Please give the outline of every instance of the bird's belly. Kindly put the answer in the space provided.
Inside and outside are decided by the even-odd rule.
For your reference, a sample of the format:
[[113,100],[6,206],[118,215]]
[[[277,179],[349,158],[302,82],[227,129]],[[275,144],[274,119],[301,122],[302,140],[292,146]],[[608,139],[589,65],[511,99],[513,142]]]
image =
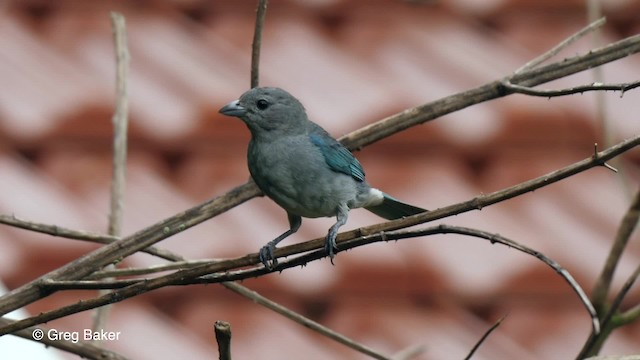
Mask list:
[[309,218],[335,216],[339,205],[349,203],[356,197],[357,191],[355,182],[351,177],[344,174],[334,172],[321,166],[310,166],[311,162],[321,160],[324,165],[324,159],[309,159],[308,155],[300,154],[283,162],[282,155],[277,157],[261,156],[250,161],[249,169],[255,182],[264,193],[287,211],[293,214]]

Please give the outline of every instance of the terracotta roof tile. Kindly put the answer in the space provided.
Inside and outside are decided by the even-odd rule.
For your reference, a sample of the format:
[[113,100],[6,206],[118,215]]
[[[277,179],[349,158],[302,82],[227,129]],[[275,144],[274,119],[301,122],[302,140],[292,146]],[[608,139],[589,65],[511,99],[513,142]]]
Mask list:
[[[124,2],[82,3],[60,1],[46,9],[32,2],[13,3],[0,19],[0,76],[5,80],[0,88],[0,211],[31,220],[96,231],[105,229],[110,175],[110,121],[113,104],[114,59],[107,11],[115,7],[126,14],[132,59],[130,77],[131,131],[125,212],[126,235],[233,188],[248,178],[244,156],[249,134],[241,122],[221,116],[216,111],[247,88],[255,2],[150,2],[136,7]],[[433,7],[384,1],[293,2],[270,5],[263,42],[261,83],[288,88],[304,102],[313,118],[337,136],[394,113],[502,77],[584,25],[583,1],[570,3],[521,1],[481,2],[447,1]],[[508,311],[510,315],[474,358],[529,358],[574,356],[588,333],[588,318],[566,283],[543,263],[503,247],[463,237],[439,236],[370,245],[337,255],[335,267],[326,259],[299,269],[244,282],[250,287],[388,354],[419,343],[427,346],[423,359],[462,358],[490,325]],[[432,210],[535,177],[592,155],[593,142],[601,142],[592,93],[550,100],[516,96],[473,107],[401,133],[357,152],[371,183],[394,196]],[[282,358],[283,350],[273,344],[287,343],[287,358],[362,357],[216,286],[165,289],[117,305],[109,327],[128,335],[113,347],[136,358],[178,357],[206,358],[216,351],[211,325],[218,319],[230,321],[234,330],[234,356],[241,358]],[[496,232],[541,251],[567,268],[587,291],[605,257],[627,203],[615,173],[599,168],[501,204],[441,221]],[[233,257],[255,251],[287,228],[286,214],[266,198],[256,199],[159,244],[190,258]],[[0,275],[11,286],[17,286],[97,246],[3,227],[0,231]],[[618,94],[605,94],[615,138],[637,134],[638,123],[628,118],[639,111],[634,91],[620,99]],[[612,14],[604,35],[607,42],[634,27],[623,10],[637,7],[633,1],[605,5]],[[284,244],[324,236],[333,219],[304,220],[302,228]],[[605,67],[606,82],[633,80],[638,60],[633,57]],[[638,350],[633,330],[616,332],[604,351],[630,353]],[[64,292],[28,308],[35,313],[94,294]],[[637,263],[640,247],[631,244],[613,285],[618,286]],[[373,224],[380,219],[362,210],[352,212],[345,230]],[[542,87],[554,88],[592,82],[592,74],[587,72]],[[88,323],[89,312],[52,324],[77,330]],[[125,265],[143,266],[160,262],[146,255],[134,255]],[[592,46],[586,38],[560,56],[570,56]]]

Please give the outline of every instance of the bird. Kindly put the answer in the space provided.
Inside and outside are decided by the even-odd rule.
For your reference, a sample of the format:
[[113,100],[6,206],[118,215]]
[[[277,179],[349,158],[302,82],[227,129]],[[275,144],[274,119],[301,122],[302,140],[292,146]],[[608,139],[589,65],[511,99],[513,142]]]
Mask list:
[[238,118],[245,123],[251,134],[247,154],[248,168],[252,178],[261,191],[286,211],[290,228],[258,250],[259,259],[266,268],[272,271],[278,264],[274,252],[278,243],[299,230],[303,218],[336,217],[336,223],[330,227],[325,239],[325,250],[332,263],[337,250],[336,239],[338,229],[346,223],[350,209],[363,208],[385,219],[392,220],[421,213],[428,210],[402,202],[366,183],[364,168],[351,152],[319,125],[309,119],[302,103],[287,91],[276,87],[256,87],[247,91],[238,98],[219,109],[220,114]]

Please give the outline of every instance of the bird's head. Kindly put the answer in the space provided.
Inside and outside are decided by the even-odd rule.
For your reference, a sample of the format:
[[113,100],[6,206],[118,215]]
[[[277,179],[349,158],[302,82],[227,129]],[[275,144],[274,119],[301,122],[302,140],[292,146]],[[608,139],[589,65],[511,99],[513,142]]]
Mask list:
[[304,131],[307,120],[307,116],[304,108],[298,100],[286,91],[279,88],[269,87],[259,87],[250,90],[241,95],[239,99],[231,102],[220,109],[219,112],[226,115],[240,118],[248,126],[254,137],[259,137],[269,134],[296,134],[297,132]]

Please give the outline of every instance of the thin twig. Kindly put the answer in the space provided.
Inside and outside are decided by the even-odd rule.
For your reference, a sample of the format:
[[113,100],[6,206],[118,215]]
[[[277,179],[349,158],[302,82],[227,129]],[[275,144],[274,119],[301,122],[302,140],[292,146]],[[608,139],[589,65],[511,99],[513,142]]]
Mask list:
[[[47,347],[51,347],[59,349],[78,356],[85,359],[100,360],[128,360],[125,356],[104,348],[98,346],[93,343],[86,341],[76,341],[58,339],[53,341],[48,335],[49,328],[41,327],[30,327],[25,329],[17,331],[12,334],[21,338],[38,342]],[[0,326],[9,325],[15,321],[4,318],[0,318]],[[41,340],[35,340],[41,336]]]
[[557,54],[571,44],[580,39],[589,33],[594,31],[602,26],[606,23],[606,18],[602,17],[603,18],[598,19],[571,36],[567,38],[543,54],[539,56],[528,62],[520,68],[515,71],[516,74],[532,69],[536,67]]
[[214,327],[215,336],[218,344],[219,354],[219,360],[232,360],[231,353],[231,325],[227,322],[219,320],[215,322]]
[[[425,213],[341,233],[337,237],[338,246],[343,242],[357,238],[362,235],[381,234],[383,240],[387,236],[386,231],[400,229],[440,219],[489,206],[551,184],[594,167],[600,166],[608,160],[635,147],[640,145],[640,134],[583,160],[566,167],[524,182],[492,193],[480,195],[469,200]],[[169,277],[179,276],[183,280],[171,284],[182,284],[211,283],[225,281],[233,281],[261,275],[268,272],[262,267],[251,268],[246,270],[232,271],[234,269],[260,264],[257,254],[250,254],[240,258],[210,261],[197,266],[164,276],[151,279],[136,280],[149,283],[155,281],[166,281]],[[324,237],[275,249],[274,256],[280,258],[323,248]],[[46,287],[50,292],[57,286],[67,289],[73,286],[75,282],[59,281],[50,279],[40,283],[39,288]],[[289,262],[283,262],[272,271],[281,271],[287,268],[299,265]],[[91,285],[83,281],[76,284],[81,287],[101,285]],[[132,282],[121,282],[119,286],[135,284],[136,279]],[[318,257],[311,258],[311,260],[323,257],[324,252],[320,251]],[[110,288],[117,287],[112,284],[102,283]],[[219,276],[216,272],[222,272],[224,276]],[[342,251],[342,245],[338,249]]]
[[168,264],[154,265],[142,268],[121,268],[108,271],[98,271],[86,277],[85,280],[93,280],[118,277],[144,275],[180,269],[190,268],[218,261],[221,259],[211,259],[209,260],[200,260],[176,261]]
[[[168,264],[158,265],[142,268],[117,269],[109,271],[103,271],[94,273],[87,277],[87,279],[96,279],[121,276],[141,275],[178,269],[190,268],[218,261],[220,259],[210,260],[186,260],[181,256],[164,249],[158,249],[162,254],[161,258],[175,262]],[[92,281],[59,281],[53,284],[61,289],[66,287],[68,289],[116,289],[143,281],[147,279],[134,279],[136,280],[110,281],[104,281],[100,282]],[[231,282],[221,282],[223,286],[247,298],[252,301],[269,309],[286,309],[286,307],[260,295],[239,284]],[[117,240],[115,237],[105,237],[103,243],[107,244]],[[318,332],[322,335],[328,334],[323,331],[324,327],[317,328],[309,327],[311,329]],[[365,345],[360,345],[360,348],[367,349]],[[69,233],[75,234],[74,230],[69,230]],[[43,284],[44,285],[50,281],[46,280]],[[89,236],[93,242],[93,236]],[[354,346],[355,349],[358,350],[358,346]]]
[[[116,98],[115,111],[112,119],[114,131],[110,209],[107,234],[114,236],[120,236],[122,231],[126,169],[128,115],[128,86],[129,54],[127,46],[126,29],[126,23],[123,15],[116,12],[110,12],[115,47],[116,73]],[[105,328],[110,306],[106,306],[96,309],[93,319],[93,330],[98,331]],[[116,267],[112,264],[105,266],[105,270],[111,270]],[[104,295],[107,290],[101,290],[98,295]]]
[[[81,279],[107,264],[141,250],[179,232],[183,231],[261,194],[253,182],[249,182],[223,195],[175,215],[118,241],[89,253],[27,284],[23,285],[0,297],[0,314],[15,310],[50,294],[42,292],[38,283],[44,279],[59,280],[74,280]],[[342,138],[343,143],[350,149],[357,149],[411,127],[472,105],[510,94],[501,84],[501,79],[485,85],[404,111],[353,132]],[[511,77],[511,82],[519,85],[532,86],[553,80],[613,61],[640,51],[640,35],[636,35],[582,55],[520,73]],[[610,148],[611,154],[625,152],[621,147],[634,146],[637,138]],[[380,230],[385,230],[384,226],[407,226],[407,219],[386,223]],[[410,221],[426,221],[427,218],[416,218]],[[250,256],[246,260],[257,261],[257,257]],[[444,214],[435,211],[428,214]]]
[[251,69],[251,79],[250,84],[251,88],[257,87],[259,84],[259,68],[260,56],[262,41],[262,36],[266,14],[268,2],[267,0],[259,0],[256,12],[256,20],[255,24],[253,41],[252,46]]
[[[232,282],[221,282],[223,286],[247,298],[253,302],[279,313],[290,314],[295,314],[298,316],[285,316],[320,334],[332,338],[337,337],[343,339],[338,341],[358,351],[368,354],[375,351],[319,324],[316,326],[309,325],[312,321],[261,295],[239,284]],[[158,265],[145,268],[123,269],[118,269],[110,271],[97,272],[86,278],[93,279],[108,277],[146,274],[177,269],[191,268],[205,264],[209,264],[221,260],[196,260],[186,261],[179,255],[169,253],[170,260],[176,261],[170,264]],[[75,281],[62,281],[52,282],[45,280],[42,285],[50,285],[62,289],[117,289],[143,281],[147,281],[150,279],[131,279],[129,280],[118,280],[96,281],[83,280]],[[401,359],[410,359],[410,357],[404,357]]]
[[[637,279],[640,275],[640,264],[629,277],[613,301],[607,313],[603,319],[603,324],[608,324],[612,319],[617,312],[618,314],[622,302]],[[619,326],[629,322],[634,319],[627,319],[623,322],[619,321],[619,317],[615,317],[617,321],[615,321],[614,326]]]
[[287,308],[264,297],[256,292],[240,286],[238,284],[229,282],[227,288],[252,300],[302,325],[338,342],[373,358],[383,360],[391,360],[391,358],[385,356],[366,346],[355,341],[295,312]]
[[261,194],[253,182],[248,182],[220,196],[168,218],[128,236],[80,257],[69,263],[29,283],[15,289],[0,297],[0,315],[21,307],[47,295],[41,291],[39,283],[45,279],[56,280],[72,280],[81,279],[95,271],[114,261],[146,248],[159,241],[189,228]]
[[602,270],[595,284],[592,296],[593,303],[601,317],[604,318],[604,312],[606,308],[606,299],[609,293],[612,281],[616,268],[625,249],[640,219],[640,190],[638,190],[620,224],[611,248]]
[[[610,146],[614,142],[612,130],[607,115],[607,103],[606,98],[603,93],[594,93],[595,101],[595,115],[600,125],[600,129],[602,133],[602,141],[605,147]],[[597,19],[602,17],[602,6],[600,0],[586,0],[588,21],[592,22]],[[602,46],[603,38],[601,28],[599,28],[594,30],[591,39],[591,47],[597,47]],[[604,76],[602,68],[596,67],[590,71],[595,83],[604,83]]]
[[[466,107],[513,93],[513,91],[506,88],[502,85],[504,78],[490,83],[422,105],[408,109],[357,130],[341,138],[341,142],[351,149],[359,149],[381,139],[419,124],[436,119],[441,116],[466,108]],[[635,35],[587,53],[528,70],[508,76],[507,80],[513,84],[530,87],[571,75],[627,56],[640,51],[640,35]]]
[[126,169],[127,145],[128,113],[128,82],[129,62],[130,58],[127,46],[126,29],[125,17],[121,14],[116,12],[111,12],[111,17],[116,54],[116,98],[115,111],[112,120],[114,129],[113,150],[113,169],[111,187],[111,195],[109,219],[108,234],[115,236],[120,236],[123,218]]
[[[17,218],[13,215],[4,215],[0,214],[0,224],[2,224],[49,235],[74,240],[78,240],[102,244],[110,244],[122,238],[109,235],[95,233],[87,231],[71,229],[59,226],[29,221]],[[169,260],[173,259],[171,253],[163,249],[151,246],[140,251],[151,255]]]
[[626,91],[639,87],[640,87],[640,81],[630,82],[632,83],[612,84],[607,84],[595,83],[588,85],[583,85],[570,88],[554,90],[556,89],[536,89],[529,87],[513,84],[506,79],[502,84],[508,89],[516,93],[524,94],[532,96],[552,98],[553,97],[564,96],[574,94],[581,94],[590,91],[619,91],[621,92],[620,96],[622,97]]
[[[404,230],[381,232],[357,237],[340,243],[339,251],[344,251],[375,242],[398,240],[438,234],[458,234],[476,237],[488,240],[492,243],[499,243],[535,257],[543,262],[556,271],[571,287],[577,295],[587,310],[592,320],[593,332],[597,334],[600,330],[600,324],[595,310],[588,297],[569,272],[544,254],[502,236],[474,229],[444,225],[411,231]],[[186,285],[198,283],[208,283],[227,282],[256,276],[267,271],[262,266],[257,268],[232,272],[220,269],[214,274],[200,278],[184,274],[197,269],[183,270],[166,276],[163,278],[174,278],[178,279],[168,284],[162,277],[142,280],[132,280],[120,291],[125,292],[134,288],[139,292],[149,291],[151,287],[155,286],[159,287],[169,285]],[[277,270],[281,271],[287,268],[296,267],[327,255],[321,250],[316,251],[281,262],[277,265]],[[78,288],[87,288],[82,285],[91,282],[76,281],[69,285],[74,285]],[[247,293],[251,291],[246,289],[235,290],[233,282],[226,286],[234,291]],[[48,285],[61,287],[66,285],[63,281]],[[93,282],[105,286],[109,286],[109,282]],[[261,303],[261,299],[257,296],[254,301]],[[158,286],[152,283],[159,282],[166,283]],[[201,266],[205,269],[209,266]]]
[[[362,239],[369,235],[415,225],[482,208],[512,198],[548,185],[596,166],[640,144],[640,135],[622,142],[599,153],[597,157],[591,157],[545,175],[493,193],[479,196],[467,201],[424,213],[367,227],[354,230],[339,234],[337,240],[340,252],[345,249],[343,242],[356,238]],[[258,254],[253,253],[240,258],[226,260],[179,271],[147,281],[140,282],[97,298],[66,306],[19,321],[9,326],[0,327],[0,335],[72,314],[126,299],[161,287],[183,283],[187,280],[191,281],[201,276],[218,272],[224,272],[226,276],[221,276],[222,281],[230,281],[238,279],[227,275],[229,270],[259,264]],[[302,261],[308,261],[326,256],[324,249],[324,237],[276,249],[274,256],[279,257],[315,250],[311,255],[315,258],[302,258]],[[51,293],[42,287],[42,281],[74,280],[62,278],[48,277],[33,283],[34,290],[38,295]],[[246,271],[246,277],[261,275],[268,272],[262,266]],[[300,264],[290,261],[283,261],[273,270],[280,271],[286,267],[296,266]],[[239,195],[244,192],[240,189],[236,189]],[[110,246],[121,243],[116,242]]]
[[[600,332],[600,323],[596,312],[587,295],[570,273],[555,261],[543,254],[526,246],[498,234],[494,234],[475,229],[455,226],[440,225],[436,227],[412,231],[402,230],[386,233],[386,237],[390,240],[396,240],[400,238],[416,237],[435,234],[458,234],[480,238],[488,240],[492,243],[499,243],[527,254],[535,257],[549,266],[564,279],[578,296],[585,308],[588,312],[592,322],[592,330],[595,334]],[[349,242],[359,246],[361,239],[355,239]]]
[[13,215],[6,215],[0,214],[0,224],[4,224],[10,226],[58,237],[61,237],[69,239],[89,241],[104,244],[112,242],[119,239],[118,237],[80,230],[75,230],[56,225],[45,224],[21,219]]
[[[611,331],[615,328],[629,323],[640,317],[640,306],[631,309],[621,314],[619,310],[622,302],[637,279],[640,275],[640,264],[627,280],[612,302],[609,308],[603,316],[601,322],[603,330],[598,335],[592,332],[583,347],[577,359],[581,359],[588,356],[597,354]],[[604,309],[599,309],[599,311],[604,312]]]
[[[359,229],[339,234],[337,241],[341,251],[344,247],[341,242],[365,235],[378,233],[415,225],[484,207],[503,201],[548,185],[596,166],[640,144],[640,135],[622,142],[599,153],[597,157],[591,157],[551,173],[493,193],[482,195],[470,200],[428,212]],[[14,331],[107,304],[121,301],[127,298],[162,287],[181,283],[188,279],[192,279],[217,272],[259,264],[258,254],[250,254],[243,257],[222,261],[189,269],[181,270],[171,274],[135,284],[97,298],[66,306],[19,321],[9,326],[0,327],[0,335],[10,333]],[[276,249],[274,256],[279,257],[323,248],[325,239],[319,238],[304,243],[292,245]],[[51,292],[42,288],[42,281],[74,280],[70,278],[45,277],[33,283],[33,290],[38,297]],[[2,299],[9,299],[8,305],[16,307],[16,302],[25,301],[23,297],[16,298],[5,295]],[[275,270],[279,271],[293,262],[279,262]],[[327,254],[321,249],[313,253],[318,258],[323,257]],[[266,273],[264,267],[258,267],[253,276]],[[122,243],[118,241],[101,249]],[[237,188],[237,194],[242,194],[244,190]],[[236,280],[225,277],[224,281]]]
[[418,345],[413,345],[406,348],[394,354],[391,358],[394,360],[410,360],[419,356],[426,351],[426,347],[422,344],[416,344]]
[[473,347],[465,358],[465,360],[467,360],[471,359],[474,354],[477,350],[493,331],[498,328],[508,315],[509,314],[505,314],[505,315],[492,325],[483,335]]

